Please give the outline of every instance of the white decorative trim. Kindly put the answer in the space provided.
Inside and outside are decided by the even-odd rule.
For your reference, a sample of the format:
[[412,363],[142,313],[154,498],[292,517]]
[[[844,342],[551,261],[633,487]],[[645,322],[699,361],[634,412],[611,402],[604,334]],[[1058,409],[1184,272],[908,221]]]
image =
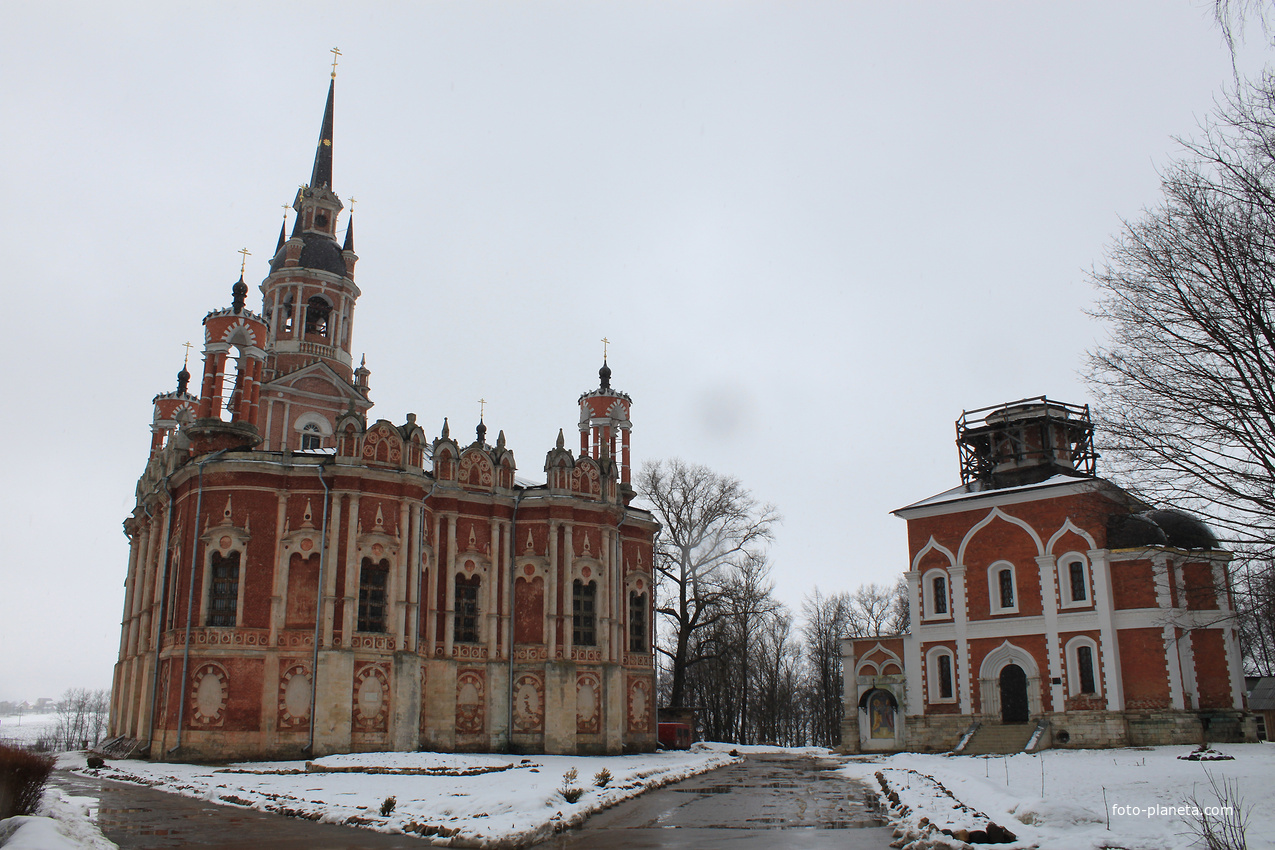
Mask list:
[[944,555],[949,560],[949,566],[955,565],[957,561],[955,557],[951,551],[937,542],[933,536],[931,536],[925,546],[914,556],[911,566],[911,571],[919,571],[919,566],[921,561],[925,555],[932,551],[937,551]]
[[1088,548],[1092,550],[1097,548],[1096,542],[1090,534],[1073,523],[1069,516],[1063,524],[1050,538],[1046,547],[1046,553],[1053,554],[1053,547],[1064,534],[1070,531],[1083,538],[1088,543]]
[[[987,570],[987,576],[989,591],[989,611],[993,615],[1018,614],[1020,609],[1020,596],[1015,565],[1008,561],[998,560],[990,565]],[[1009,606],[1002,605],[1002,596],[1000,586],[1000,574],[1007,570],[1010,574],[1011,591],[1013,604]]]
[[[1093,607],[1094,601],[1091,572],[1088,559],[1082,552],[1070,551],[1058,556],[1056,569],[1059,592],[1059,607],[1064,610],[1081,608],[1086,609]],[[1086,597],[1078,601],[1073,599],[1070,565],[1077,562],[1081,563],[1083,588]]]
[[[1102,697],[1102,686],[1101,655],[1096,641],[1091,637],[1084,635],[1078,635],[1068,640],[1065,647],[1067,679],[1067,693],[1069,697],[1084,696]],[[1091,649],[1092,657],[1092,675],[1094,680],[1095,690],[1091,692],[1080,692],[1081,681],[1077,649],[1082,646],[1086,646]]]
[[[927,622],[952,620],[954,604],[950,577],[946,569],[936,567],[926,571],[921,580],[922,610],[922,619]],[[933,584],[935,578],[942,578],[945,586],[944,597],[946,611],[942,613],[936,612],[936,595],[933,589]]]
[[[960,694],[959,683],[961,679],[955,654],[951,648],[944,645],[929,648],[926,653],[926,702],[930,704],[954,704],[958,702]],[[939,659],[943,655],[950,659],[952,679],[951,684],[952,697],[941,697],[941,684],[939,680]]]
[[999,518],[1024,529],[1030,536],[1037,548],[1036,556],[1045,554],[1044,545],[1038,533],[1025,521],[1004,512],[998,507],[994,507],[984,518],[970,528],[964,537],[958,550],[957,557],[958,563],[966,564],[965,553],[969,543],[977,533],[995,519]]

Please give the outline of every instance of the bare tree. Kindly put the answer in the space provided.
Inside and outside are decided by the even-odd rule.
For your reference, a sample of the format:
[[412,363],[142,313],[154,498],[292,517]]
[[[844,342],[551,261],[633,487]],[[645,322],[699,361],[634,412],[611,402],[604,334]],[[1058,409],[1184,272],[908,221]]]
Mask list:
[[[1258,84],[1240,87],[1203,127],[1200,140],[1183,142],[1188,154],[1162,176],[1163,201],[1137,221],[1126,223],[1103,268],[1092,275],[1102,297],[1092,315],[1110,324],[1111,342],[1091,353],[1088,376],[1098,394],[1100,446],[1116,476],[1135,482],[1142,496],[1204,515],[1242,556],[1266,566],[1275,554],[1275,76],[1268,75]],[[1254,597],[1237,601],[1241,610],[1270,602]],[[1251,612],[1270,621],[1269,610]]]
[[658,647],[670,662],[669,706],[684,706],[687,671],[713,652],[710,645],[697,644],[693,639],[728,614],[727,582],[735,568],[758,557],[780,518],[774,506],[760,504],[736,478],[715,473],[708,468],[675,459],[645,464],[638,477],[637,489],[663,525],[653,563],[661,586],[659,612],[670,626],[670,645]]
[[847,592],[824,596],[817,587],[803,604],[804,623],[802,629],[808,673],[807,679],[810,691],[809,708],[811,719],[813,743],[822,746],[834,746],[840,742],[840,725],[843,713],[841,697],[842,661],[840,651],[841,638],[865,634],[861,623],[855,622],[852,598]]
[[57,704],[57,719],[54,746],[58,749],[67,750],[85,748],[99,741],[105,730],[109,708],[109,692],[105,690],[92,690],[81,688],[67,689]]

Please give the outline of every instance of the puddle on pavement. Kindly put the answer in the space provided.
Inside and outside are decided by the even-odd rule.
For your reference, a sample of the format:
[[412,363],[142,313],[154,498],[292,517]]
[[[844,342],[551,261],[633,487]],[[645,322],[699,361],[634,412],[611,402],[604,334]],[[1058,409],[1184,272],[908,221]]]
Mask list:
[[738,786],[719,785],[717,786],[707,786],[696,788],[677,788],[671,789],[676,792],[683,793],[710,794],[724,794],[737,790]]

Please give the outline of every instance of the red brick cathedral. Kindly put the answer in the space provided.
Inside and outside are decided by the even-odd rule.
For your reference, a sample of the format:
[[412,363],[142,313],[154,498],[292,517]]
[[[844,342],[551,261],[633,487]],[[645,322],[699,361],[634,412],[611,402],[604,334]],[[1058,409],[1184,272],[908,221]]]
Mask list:
[[843,747],[849,750],[952,750],[999,752],[1048,746],[1087,747],[1252,739],[1255,733],[1244,711],[1244,680],[1228,574],[1229,556],[1202,521],[1179,511],[1157,510],[1097,475],[1089,410],[1040,397],[963,414],[957,425],[962,485],[895,511],[908,525],[911,628],[906,636],[845,640]]
[[370,419],[369,370],[352,356],[356,260],[352,220],[336,239],[342,204],[332,186],[333,80],[310,180],[294,197],[295,228],[282,230],[262,292],[262,313],[248,310],[243,275],[233,287],[231,304],[204,317],[203,372],[193,394],[184,367],[175,391],[155,396],[151,456],[137,487],[137,506],[124,524],[131,544],[119,658],[115,668],[110,727],[124,747],[156,759],[241,759],[382,750],[512,750],[554,753],[614,753],[655,748],[652,541],[658,527],[649,513],[630,506],[630,397],[613,388],[604,362],[598,386],[579,396],[580,453],[567,450],[561,430],[544,463],[545,484],[523,481],[502,431],[491,445],[481,418],[471,443],[452,436],[444,418],[440,435],[430,440],[410,412],[402,424]]

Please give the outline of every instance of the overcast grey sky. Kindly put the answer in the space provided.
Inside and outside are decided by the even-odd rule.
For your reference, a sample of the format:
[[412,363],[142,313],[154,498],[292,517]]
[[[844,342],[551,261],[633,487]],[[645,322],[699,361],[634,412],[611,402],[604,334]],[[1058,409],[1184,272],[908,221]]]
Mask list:
[[[186,340],[199,344],[203,314],[228,304],[244,246],[255,307],[285,205],[309,175],[328,79],[329,48],[339,46],[333,181],[342,199],[358,198],[356,352],[366,352],[376,415],[400,423],[410,410],[433,435],[446,415],[461,436],[476,424],[479,397],[487,399],[487,425],[505,431],[523,474],[537,478],[560,426],[572,433],[578,393],[596,386],[603,335],[610,339],[614,385],[632,394],[636,460],[677,456],[734,475],[786,516],[771,554],[780,598],[796,609],[815,586],[828,593],[895,579],[907,565],[904,524],[888,511],[959,483],[952,422],[962,410],[1042,394],[1081,404],[1090,399],[1078,372],[1101,329],[1083,314],[1094,296],[1085,276],[1121,222],[1158,199],[1158,174],[1232,79],[1230,59],[1204,2],[947,3],[667,2],[316,3],[6,3],[0,7],[0,229],[5,234],[4,479],[0,516],[6,548],[0,568],[0,700],[56,696],[69,686],[108,687],[117,649],[128,545],[121,531],[148,448],[152,396],[173,389]],[[1259,36],[1240,54],[1240,71],[1256,71],[1264,57]]]

